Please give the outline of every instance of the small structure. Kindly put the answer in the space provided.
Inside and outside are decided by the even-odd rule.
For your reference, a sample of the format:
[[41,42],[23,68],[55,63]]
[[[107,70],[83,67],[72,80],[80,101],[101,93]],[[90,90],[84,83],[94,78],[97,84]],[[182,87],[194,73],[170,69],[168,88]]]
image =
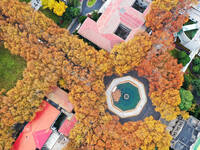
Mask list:
[[134,34],[139,31],[145,22],[145,17],[148,12],[150,4],[150,0],[107,0],[103,6],[99,11],[103,13],[102,14],[96,23],[95,21],[94,21],[88,17],[84,22],[78,31],[79,34],[92,42],[101,48],[106,49],[104,50],[110,51],[113,47],[115,45],[124,41],[127,41],[133,38]]
[[[72,128],[73,128],[77,121],[75,117],[71,112],[72,112],[73,106],[68,100],[68,95],[62,90],[57,87],[53,89],[53,91],[48,96],[48,98],[52,98],[53,100],[48,99],[48,101],[43,101],[41,105],[41,111],[36,112],[36,114],[33,120],[28,123],[24,128],[15,142],[12,148],[12,150],[33,150],[37,149],[54,150],[59,150],[64,148],[67,144],[69,140],[68,139],[69,133]],[[59,110],[55,106],[55,104],[59,106]],[[52,101],[54,105],[51,105]],[[57,102],[58,104],[55,103]]]
[[192,116],[188,117],[190,118],[186,120],[184,120],[180,115],[177,119],[173,120],[172,121],[168,123],[167,130],[169,131],[173,138],[171,142],[171,148],[173,148],[175,150],[199,150],[196,148],[200,148],[200,137],[199,139],[200,133],[200,121]]
[[51,87],[52,91],[47,95],[48,100],[52,101],[60,107],[68,112],[71,112],[73,108],[74,108],[72,104],[69,100],[68,95],[66,92],[61,89],[57,87],[53,87],[52,89]]
[[[142,83],[136,79],[130,76],[124,76],[126,77],[117,78],[113,80],[107,89],[106,92],[107,99],[108,109],[117,115],[122,118],[125,118],[133,116],[137,116],[141,112],[147,101],[147,99],[143,83]],[[112,93],[116,91],[116,89],[120,91],[120,99],[117,101],[115,101]]]
[[35,10],[39,10],[40,7],[42,7],[42,3],[41,0],[31,0],[31,5]]
[[112,91],[112,96],[114,101],[117,102],[120,100],[121,95],[121,91],[118,89],[116,89],[113,93]]

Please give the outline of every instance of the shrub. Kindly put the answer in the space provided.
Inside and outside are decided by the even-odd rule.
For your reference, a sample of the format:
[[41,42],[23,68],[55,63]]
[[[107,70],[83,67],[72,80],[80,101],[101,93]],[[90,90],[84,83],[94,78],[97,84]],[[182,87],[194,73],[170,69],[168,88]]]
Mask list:
[[187,56],[181,59],[178,59],[178,63],[180,64],[181,63],[184,67],[188,62],[189,64],[190,58],[187,54]]
[[91,15],[91,19],[94,19],[92,20],[97,21],[98,19],[98,18],[102,15],[97,12],[97,11],[93,11]]
[[196,58],[193,60],[193,64],[196,65],[200,65],[200,58]]
[[188,74],[184,74],[184,79],[183,86],[181,86],[185,89],[188,89],[190,84],[191,84],[192,80],[192,77]]
[[196,79],[192,81],[192,83],[195,93],[196,91],[197,96],[200,96],[200,79]]
[[192,67],[192,71],[195,73],[199,73],[200,71],[200,66],[198,65]]
[[78,20],[80,24],[81,23],[82,24],[85,20],[87,17],[88,16],[80,16]]
[[190,61],[190,57],[188,56],[186,52],[177,50],[178,49],[175,49],[171,51],[171,54],[173,57],[178,59],[178,63],[180,64],[180,63],[184,66]]
[[72,7],[76,7],[80,6],[80,0],[69,0],[68,3],[69,6]]
[[80,15],[80,9],[78,8],[71,7],[69,8],[70,14],[70,15],[73,19],[74,18]]

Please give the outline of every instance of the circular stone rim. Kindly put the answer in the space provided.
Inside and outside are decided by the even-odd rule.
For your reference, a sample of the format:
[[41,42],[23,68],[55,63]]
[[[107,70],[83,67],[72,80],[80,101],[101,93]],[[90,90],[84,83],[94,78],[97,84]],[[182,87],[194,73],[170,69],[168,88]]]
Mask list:
[[[143,83],[142,83],[135,78],[134,78],[130,76],[124,76],[126,77],[121,77],[113,79],[113,80],[109,86],[108,87],[106,91],[106,93],[108,109],[112,112],[117,115],[121,118],[125,118],[129,117],[136,116],[141,113],[142,110],[147,102],[147,99],[145,89]],[[134,87],[135,85],[138,89],[140,97],[140,100],[134,109],[129,110],[125,111],[123,111],[114,105],[112,101],[112,93],[114,88],[115,90],[115,86],[116,88],[118,84],[125,83],[125,82],[129,82],[130,84],[134,83]]]

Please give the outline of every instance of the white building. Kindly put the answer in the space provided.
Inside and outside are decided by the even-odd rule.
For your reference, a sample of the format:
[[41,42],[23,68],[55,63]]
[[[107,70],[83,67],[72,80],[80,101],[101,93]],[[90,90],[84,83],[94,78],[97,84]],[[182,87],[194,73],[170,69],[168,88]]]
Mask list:
[[198,150],[200,147],[200,121],[194,117],[192,116],[188,117],[190,118],[186,120],[184,120],[180,115],[177,119],[173,120],[172,121],[167,123],[167,128],[165,128],[169,131],[173,138],[171,142],[171,148],[173,148],[175,150]]
[[180,42],[180,43],[185,47],[190,50],[190,54],[189,56],[191,60],[190,61],[182,70],[184,72],[185,72],[192,61],[197,54],[200,56],[199,50],[200,48],[200,14],[200,0],[199,1],[198,5],[192,6],[192,8],[188,10],[189,18],[190,19],[189,22],[184,25],[181,31],[177,33],[178,38],[179,36]]

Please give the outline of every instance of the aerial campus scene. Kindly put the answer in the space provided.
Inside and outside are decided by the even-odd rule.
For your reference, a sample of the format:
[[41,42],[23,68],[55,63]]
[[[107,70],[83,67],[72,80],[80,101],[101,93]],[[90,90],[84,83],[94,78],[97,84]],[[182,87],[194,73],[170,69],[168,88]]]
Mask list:
[[0,0],[0,150],[200,150],[200,0]]

